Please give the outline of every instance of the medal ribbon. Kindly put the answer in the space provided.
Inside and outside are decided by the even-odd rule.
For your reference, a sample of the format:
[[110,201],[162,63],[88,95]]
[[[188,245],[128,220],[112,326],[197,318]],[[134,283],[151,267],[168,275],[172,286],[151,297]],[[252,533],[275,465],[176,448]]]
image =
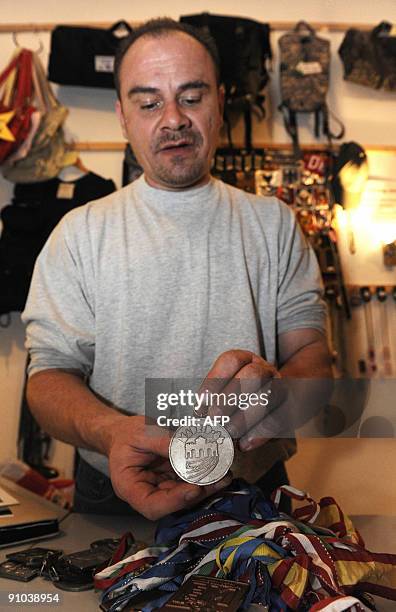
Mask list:
[[[280,487],[274,494],[274,504],[264,499],[259,489],[242,481],[234,481],[231,488],[192,511],[171,515],[159,523],[156,535],[156,546],[147,548],[103,570],[95,576],[95,587],[105,589],[101,600],[111,612],[121,610],[140,593],[156,589],[153,600],[142,607],[143,612],[148,612],[160,606],[193,574],[229,579],[247,583],[250,587],[245,599],[244,609],[252,603],[260,603],[270,606],[271,611],[296,609],[361,612],[371,609],[364,605],[365,591],[396,600],[396,555],[373,553],[366,550],[359,534],[332,498],[323,498],[318,504],[304,493],[287,486]],[[278,512],[276,508],[283,493],[305,504],[293,512],[292,517]]]

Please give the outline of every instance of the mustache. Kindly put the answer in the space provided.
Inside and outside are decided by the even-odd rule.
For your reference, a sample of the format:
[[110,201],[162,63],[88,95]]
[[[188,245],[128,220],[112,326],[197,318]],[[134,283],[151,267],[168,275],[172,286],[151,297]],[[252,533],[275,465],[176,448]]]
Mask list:
[[162,149],[168,144],[176,144],[179,142],[183,142],[183,144],[192,145],[200,145],[203,139],[200,133],[195,131],[189,130],[181,130],[177,132],[171,132],[161,135],[155,142],[153,148],[155,153],[159,152]]

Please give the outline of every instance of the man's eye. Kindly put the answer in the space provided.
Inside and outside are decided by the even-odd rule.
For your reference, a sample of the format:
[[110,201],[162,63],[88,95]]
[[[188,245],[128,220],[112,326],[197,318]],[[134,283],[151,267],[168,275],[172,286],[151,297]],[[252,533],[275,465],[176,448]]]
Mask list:
[[193,96],[195,97],[190,96],[189,97],[185,97],[180,99],[180,103],[183,105],[188,106],[193,106],[199,104],[201,100],[201,96]]
[[140,106],[141,110],[145,110],[149,111],[157,109],[160,105],[160,101],[154,101],[152,102],[142,102]]

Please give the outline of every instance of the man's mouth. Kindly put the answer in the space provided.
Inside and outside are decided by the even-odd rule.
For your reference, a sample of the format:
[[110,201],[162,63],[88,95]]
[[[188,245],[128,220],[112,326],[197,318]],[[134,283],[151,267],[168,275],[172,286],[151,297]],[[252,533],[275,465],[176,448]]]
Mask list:
[[181,150],[191,148],[194,144],[190,141],[171,141],[173,142],[168,142],[162,146],[160,147],[159,152],[173,151],[177,150]]

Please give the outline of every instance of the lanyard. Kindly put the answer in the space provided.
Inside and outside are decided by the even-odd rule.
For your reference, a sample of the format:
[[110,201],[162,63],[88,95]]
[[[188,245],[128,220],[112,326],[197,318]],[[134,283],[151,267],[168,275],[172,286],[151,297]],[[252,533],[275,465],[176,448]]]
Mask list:
[[[147,548],[103,570],[95,576],[95,585],[105,590],[101,600],[111,612],[121,610],[140,593],[155,590],[153,600],[143,606],[144,612],[148,612],[160,606],[193,574],[223,578],[248,583],[249,587],[243,606],[246,610],[252,602],[266,604],[273,612],[293,609],[338,611],[345,610],[360,612],[368,610],[364,603],[366,591],[396,600],[396,555],[373,553],[365,550],[363,541],[349,519],[331,497],[325,497],[318,503],[304,493],[288,486],[280,487],[274,495],[275,505],[265,500],[258,488],[236,479],[230,489],[187,514],[175,513],[159,523],[156,538],[156,546]],[[283,493],[305,504],[290,516],[278,512],[276,507]]]

